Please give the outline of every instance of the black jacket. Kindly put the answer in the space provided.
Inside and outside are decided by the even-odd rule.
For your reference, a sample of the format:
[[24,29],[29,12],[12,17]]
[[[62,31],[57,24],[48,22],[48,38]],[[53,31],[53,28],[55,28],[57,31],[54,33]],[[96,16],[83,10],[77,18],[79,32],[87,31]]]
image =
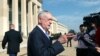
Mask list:
[[47,37],[43,32],[37,25],[30,34],[28,40],[28,45],[27,50],[28,54],[27,52],[28,56],[55,56],[64,50],[64,49],[62,45],[63,44],[60,44],[57,40],[53,45],[51,41],[51,40],[47,38]]
[[20,51],[20,43],[23,41],[21,36],[20,32],[16,31],[12,29],[11,30],[6,32],[4,38],[2,42],[2,47],[4,50],[6,43],[8,43],[7,52],[8,54],[12,53],[16,53]]

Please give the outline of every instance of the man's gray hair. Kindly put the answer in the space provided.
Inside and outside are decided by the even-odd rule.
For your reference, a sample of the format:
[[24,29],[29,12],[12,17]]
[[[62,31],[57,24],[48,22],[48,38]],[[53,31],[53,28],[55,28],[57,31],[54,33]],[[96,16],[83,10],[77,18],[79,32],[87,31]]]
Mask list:
[[51,13],[49,11],[45,10],[41,11],[40,11],[38,15],[38,17],[39,17],[44,14],[47,13]]

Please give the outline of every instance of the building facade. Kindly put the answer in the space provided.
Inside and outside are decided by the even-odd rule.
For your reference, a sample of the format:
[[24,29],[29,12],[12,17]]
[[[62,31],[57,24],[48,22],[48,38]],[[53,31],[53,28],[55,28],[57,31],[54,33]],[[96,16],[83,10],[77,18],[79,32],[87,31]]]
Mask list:
[[[15,25],[15,30],[20,31],[23,35],[25,37],[29,36],[28,35],[31,31],[38,23],[38,18],[37,20],[38,12],[42,10],[42,0],[1,0],[0,3],[0,32],[1,30],[0,35],[0,40],[1,42],[3,37],[5,33],[5,32],[9,30],[9,24],[11,24],[11,23]],[[50,30],[52,33],[59,33],[59,32],[63,33],[67,33],[68,32],[68,28],[67,28],[63,25],[59,23],[58,22],[56,18],[54,17],[53,16],[53,20]]]
[[29,32],[34,28],[32,27],[35,27],[38,22],[37,18],[38,12],[42,10],[42,4],[41,6],[42,2],[41,0],[1,0],[0,3],[0,32],[1,30],[0,35],[0,41],[1,41],[5,33],[5,32],[9,30],[9,24],[11,24],[11,23],[15,25],[15,30],[22,32],[23,36],[28,36]]
[[53,19],[50,30],[51,33],[57,33],[57,24],[58,22],[56,18],[54,16]]
[[53,18],[52,25],[51,26],[50,31],[52,34],[59,33],[63,33],[61,34],[68,33],[68,28],[64,25],[58,22],[56,18],[54,17]]
[[57,33],[62,33],[63,34],[68,33],[69,30],[68,27],[67,27],[64,25],[58,22],[57,25]]

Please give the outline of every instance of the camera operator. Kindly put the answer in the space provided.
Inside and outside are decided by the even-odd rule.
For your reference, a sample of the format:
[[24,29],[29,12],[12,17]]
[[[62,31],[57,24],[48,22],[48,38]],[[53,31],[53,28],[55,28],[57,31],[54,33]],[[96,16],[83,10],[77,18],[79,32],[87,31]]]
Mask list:
[[92,16],[88,16],[83,18],[84,22],[83,24],[87,27],[86,33],[84,35],[84,39],[83,40],[84,44],[88,47],[88,56],[96,56],[96,52],[97,52],[95,48],[96,44],[95,45],[95,40],[96,28],[94,22],[94,18],[93,20]]
[[92,45],[90,47],[89,44],[87,45],[89,48],[89,56],[100,56],[100,22],[99,24],[100,20],[100,14],[96,13],[94,14],[92,14],[88,17],[86,17],[82,20],[84,20],[84,23],[87,27],[87,31],[86,32],[87,36],[85,36],[90,38],[90,39],[89,43],[90,41]]
[[78,45],[76,51],[76,56],[88,56],[88,47],[87,47],[82,39],[84,38],[84,35],[86,31],[86,28],[82,23],[79,28],[80,30],[79,34],[78,32],[75,38],[74,36],[74,40],[77,41],[78,41]]
[[94,24],[96,28],[96,33],[95,38],[96,48],[98,52],[96,53],[97,55],[95,56],[100,56],[100,14],[97,14],[97,15],[93,17],[94,21]]

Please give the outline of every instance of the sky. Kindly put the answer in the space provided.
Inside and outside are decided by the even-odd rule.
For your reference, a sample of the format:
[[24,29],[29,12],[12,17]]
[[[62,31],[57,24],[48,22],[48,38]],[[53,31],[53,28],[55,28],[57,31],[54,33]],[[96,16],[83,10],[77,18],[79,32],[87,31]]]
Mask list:
[[53,15],[58,21],[59,22],[63,24],[67,27],[69,28],[67,29],[74,29],[77,33],[79,30],[79,25],[83,23],[83,17],[88,15],[92,13],[100,12],[100,0],[43,0],[43,6],[42,6],[44,10],[46,10],[50,11]]

